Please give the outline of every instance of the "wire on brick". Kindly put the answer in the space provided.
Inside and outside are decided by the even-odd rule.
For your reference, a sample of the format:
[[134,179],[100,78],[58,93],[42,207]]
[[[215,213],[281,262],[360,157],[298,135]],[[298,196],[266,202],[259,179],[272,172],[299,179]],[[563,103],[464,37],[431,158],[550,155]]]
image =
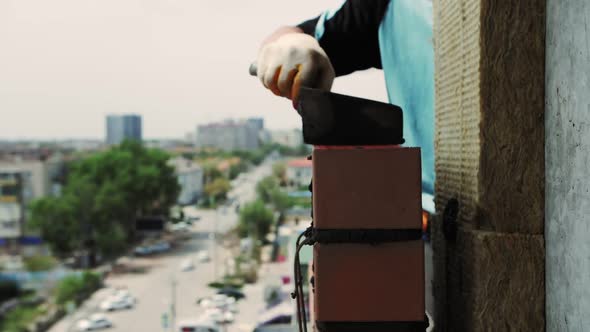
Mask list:
[[[303,290],[303,284],[300,260],[299,258],[301,249],[306,245],[311,245],[315,244],[316,240],[313,234],[313,227],[311,226],[298,236],[296,243],[296,250],[294,262],[294,277],[295,289],[291,296],[292,298],[297,300],[297,320],[299,332],[307,332],[307,318],[305,306],[305,300]],[[305,237],[305,240],[301,240]]]

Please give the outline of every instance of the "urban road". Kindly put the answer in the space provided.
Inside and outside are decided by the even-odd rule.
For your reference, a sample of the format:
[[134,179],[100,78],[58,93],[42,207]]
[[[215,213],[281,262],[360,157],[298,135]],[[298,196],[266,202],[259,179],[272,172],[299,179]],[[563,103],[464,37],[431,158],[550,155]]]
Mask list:
[[[172,331],[172,327],[164,328],[162,322],[162,315],[170,312],[171,304],[175,302],[176,321],[187,318],[198,318],[203,310],[196,304],[199,298],[212,295],[214,291],[206,285],[215,279],[215,274],[221,276],[229,254],[215,246],[212,234],[226,232],[236,225],[238,217],[235,211],[235,203],[242,205],[256,198],[255,186],[258,180],[272,173],[272,162],[269,159],[243,177],[234,187],[229,195],[235,199],[234,208],[221,208],[217,210],[199,210],[191,207],[184,209],[187,215],[199,216],[200,220],[194,223],[190,232],[191,238],[169,252],[158,256],[141,258],[128,258],[128,265],[138,267],[138,272],[112,275],[105,280],[105,287],[97,292],[73,313],[67,316],[52,327],[49,332],[65,332],[76,331],[76,322],[95,313],[103,313],[97,306],[118,287],[126,288],[138,301],[133,309],[104,313],[114,326],[107,331],[120,332],[143,331]],[[258,309],[262,305],[262,299],[249,298],[239,303],[240,313],[236,315],[236,322],[228,327],[228,331],[240,331],[241,320],[247,320],[250,326]],[[212,258],[211,262],[199,264],[195,255],[202,250],[207,250]],[[193,270],[184,272],[180,270],[181,261],[191,258],[196,266]]]

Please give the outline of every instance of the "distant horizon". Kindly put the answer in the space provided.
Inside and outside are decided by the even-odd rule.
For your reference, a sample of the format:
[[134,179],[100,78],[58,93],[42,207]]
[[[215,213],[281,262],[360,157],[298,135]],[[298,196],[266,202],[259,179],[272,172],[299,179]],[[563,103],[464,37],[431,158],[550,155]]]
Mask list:
[[[15,137],[3,136],[0,131],[0,142],[16,142],[20,141],[31,142],[38,142],[69,141],[73,140],[86,141],[102,141],[106,140],[106,118],[112,116],[140,116],[142,123],[142,128],[145,128],[146,122],[144,115],[140,112],[116,112],[112,113],[105,113],[103,116],[102,126],[103,134],[102,136],[76,136],[46,137],[25,137],[27,136]],[[198,126],[229,121],[242,120],[252,118],[262,118],[264,121],[264,129],[269,131],[284,130],[289,130],[302,129],[299,127],[285,127],[271,128],[267,127],[267,120],[262,116],[241,116],[233,117],[229,116],[224,118],[208,121],[199,122],[194,125],[192,130],[186,130],[182,135],[172,136],[151,136],[143,137],[142,140],[185,140],[185,136],[188,134],[195,134]]]
[[[104,126],[104,136],[73,136],[51,137],[9,137],[0,135],[0,142],[53,142],[76,141],[106,141],[106,126]],[[186,131],[184,134],[176,136],[151,136],[143,137],[141,141],[150,141],[169,140],[186,141],[185,135],[190,134],[195,134],[198,125],[204,125],[212,123],[216,123],[228,120],[243,119],[241,118],[227,118],[223,120],[200,123],[195,125],[193,131]],[[266,127],[266,122],[264,129],[270,131],[297,130],[301,130],[301,127],[290,127],[270,128]],[[142,115],[137,113],[133,113],[135,115]],[[145,121],[142,117],[142,122],[146,122]],[[131,113],[124,113],[130,115]]]

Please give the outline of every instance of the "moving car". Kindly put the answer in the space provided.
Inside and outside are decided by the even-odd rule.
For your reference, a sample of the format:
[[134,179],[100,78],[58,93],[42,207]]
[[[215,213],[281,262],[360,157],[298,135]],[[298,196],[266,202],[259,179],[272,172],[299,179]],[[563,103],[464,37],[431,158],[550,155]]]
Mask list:
[[184,260],[183,260],[180,265],[180,270],[184,272],[190,271],[194,269],[194,265],[192,259],[188,258]]
[[129,298],[125,297],[109,297],[100,303],[99,308],[105,311],[112,311],[126,309],[130,309],[134,307],[134,301]]
[[92,314],[89,318],[79,321],[76,326],[79,331],[87,331],[103,329],[109,328],[114,325],[103,315],[99,314]]
[[203,263],[211,261],[210,260],[210,256],[208,252],[204,250],[202,250],[197,254],[197,258],[199,262]]

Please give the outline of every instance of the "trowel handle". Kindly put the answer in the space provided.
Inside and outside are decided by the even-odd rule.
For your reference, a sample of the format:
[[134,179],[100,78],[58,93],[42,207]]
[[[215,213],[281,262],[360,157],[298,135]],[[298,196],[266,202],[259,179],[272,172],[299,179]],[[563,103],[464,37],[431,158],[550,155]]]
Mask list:
[[249,74],[252,76],[257,76],[257,66],[256,62],[252,62],[249,67]]

